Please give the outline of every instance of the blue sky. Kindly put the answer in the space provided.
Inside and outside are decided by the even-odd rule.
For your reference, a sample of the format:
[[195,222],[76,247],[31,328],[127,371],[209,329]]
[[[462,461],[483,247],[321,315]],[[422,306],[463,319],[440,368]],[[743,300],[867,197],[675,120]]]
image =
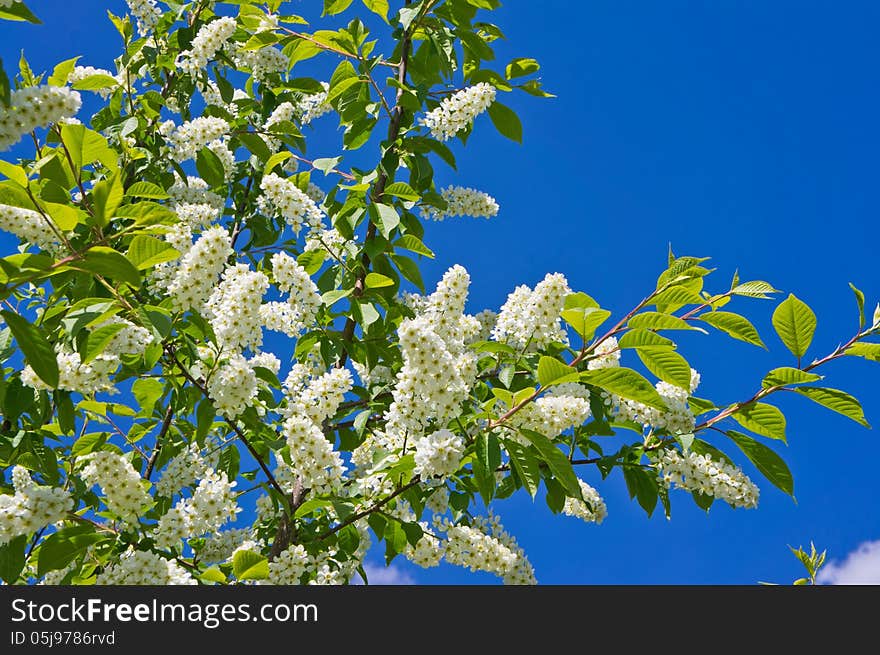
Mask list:
[[[880,146],[877,26],[880,6],[872,2],[688,2],[510,1],[494,17],[509,39],[496,45],[500,66],[514,56],[534,56],[541,62],[544,86],[559,97],[547,101],[516,94],[501,99],[519,111],[526,131],[522,146],[501,139],[484,117],[459,157],[457,174],[437,164],[438,182],[471,185],[495,195],[502,209],[495,220],[452,220],[428,226],[426,240],[439,256],[423,270],[430,286],[451,263],[463,263],[473,278],[470,309],[497,308],[516,284],[535,284],[548,270],[566,273],[573,288],[586,291],[615,313],[625,312],[646,294],[664,265],[669,242],[678,254],[713,256],[715,289],[724,290],[737,267],[744,279],[766,279],[811,304],[820,319],[811,357],[824,355],[856,330],[855,303],[846,283],[852,281],[866,293],[872,308],[880,296],[880,275],[877,271],[877,156]],[[753,583],[759,580],[789,581],[802,573],[786,546],[814,542],[840,560],[864,542],[880,539],[875,474],[866,457],[876,433],[796,397],[778,400],[788,417],[789,446],[782,451],[795,476],[796,505],[743,462],[763,490],[759,509],[739,512],[717,504],[707,517],[684,493],[673,493],[673,520],[656,515],[650,520],[628,496],[619,473],[602,482],[594,470],[584,473],[606,499],[610,515],[601,527],[551,515],[542,500],[520,495],[497,506],[508,530],[519,538],[543,583]],[[120,14],[124,2],[68,2],[31,0],[30,5],[48,24],[41,27],[0,24],[0,55],[11,70],[22,44],[35,70],[51,69],[56,62],[80,53],[85,64],[110,67],[119,39],[103,12],[108,5]],[[752,318],[770,348],[770,353],[714,334],[681,339],[681,350],[704,376],[699,395],[724,403],[750,397],[766,370],[791,363],[769,324],[773,303],[742,299],[735,306]],[[852,359],[828,366],[826,383],[860,397],[869,421],[879,422],[878,365]],[[420,583],[494,581],[450,566],[425,571],[396,560],[401,575]],[[312,1],[290,10],[314,15]]]

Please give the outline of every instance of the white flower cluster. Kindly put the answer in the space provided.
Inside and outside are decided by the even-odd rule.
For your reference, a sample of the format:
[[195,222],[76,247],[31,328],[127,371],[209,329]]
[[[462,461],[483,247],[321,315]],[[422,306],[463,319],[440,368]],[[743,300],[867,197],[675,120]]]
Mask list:
[[303,576],[313,564],[313,559],[301,544],[290,546],[279,554],[275,560],[269,563],[269,570],[268,583],[275,585],[298,585],[302,583]]
[[222,226],[216,226],[205,231],[194,245],[181,257],[180,262],[169,284],[167,290],[173,305],[177,310],[184,311],[188,309],[199,308],[209,296],[227,260],[233,251],[229,234]]
[[417,541],[415,546],[408,544],[403,554],[408,559],[418,566],[425,568],[430,568],[438,566],[442,560],[444,552],[444,542],[438,537],[428,533],[428,523],[420,522],[423,532],[423,536]]
[[280,214],[293,229],[294,234],[298,234],[304,223],[314,230],[322,229],[324,214],[310,197],[296,186],[293,182],[274,173],[263,176],[260,187],[263,193],[258,199],[258,205],[263,213],[270,215]]
[[458,470],[465,447],[464,439],[447,429],[441,429],[417,440],[415,444],[415,467],[414,472],[424,479],[438,477],[443,478],[454,473]]
[[737,467],[727,462],[714,460],[707,455],[692,452],[682,453],[675,449],[665,449],[654,460],[661,483],[669,488],[673,485],[688,491],[702,493],[724,501],[733,507],[756,508],[758,503],[759,491],[756,485]]
[[0,204],[0,229],[13,234],[25,242],[45,250],[51,248],[58,240],[55,233],[49,224],[49,219],[33,210]]
[[171,459],[164,469],[160,478],[155,485],[156,493],[167,498],[171,498],[183,489],[191,485],[198,479],[204,478],[208,470],[216,467],[219,456],[219,449],[211,448],[208,454],[203,455],[201,449],[197,443],[192,443]]
[[[283,102],[276,107],[266,120],[263,126],[264,131],[269,132],[277,125],[282,122],[291,121],[298,113],[296,105],[290,102]],[[278,151],[281,145],[281,141],[274,137],[266,136],[265,140],[271,151],[274,152]]]
[[118,316],[113,316],[94,328],[97,329],[107,326],[116,325],[123,326],[104,347],[103,354],[116,356],[136,354],[143,355],[148,346],[153,343],[154,337],[150,331]]
[[198,556],[201,561],[205,563],[213,563],[226,561],[231,557],[234,551],[248,540],[251,535],[251,530],[247,528],[237,528],[213,533],[207,536],[204,543],[198,550]]
[[142,36],[149,34],[154,29],[162,14],[155,0],[126,0],[129,7],[130,12],[137,20],[138,33]]
[[[121,329],[109,341],[102,352],[88,363],[83,364],[79,353],[60,350],[55,354],[59,373],[58,389],[76,392],[87,395],[103,391],[116,392],[109,377],[120,365],[120,356],[127,354],[142,355],[146,349],[153,341],[153,335],[145,329],[117,316],[113,316],[99,326],[122,325]],[[35,389],[46,390],[49,389],[28,364],[21,373],[22,382]]]
[[362,385],[367,388],[380,385],[387,385],[395,379],[393,373],[389,367],[381,364],[378,364],[369,369],[365,365],[352,361],[351,363],[361,381]]
[[600,525],[607,516],[607,510],[605,502],[594,488],[582,480],[578,480],[581,491],[584,501],[569,497],[566,498],[562,512],[566,515],[578,518],[588,523],[593,522]]
[[588,388],[575,382],[555,385],[543,396],[528,404],[510,418],[513,425],[535,431],[552,440],[566,430],[583,424],[591,413]]
[[218,345],[225,350],[240,351],[246,348],[257,349],[262,343],[262,322],[260,314],[260,308],[263,295],[269,287],[269,280],[263,273],[250,270],[249,264],[239,263],[226,268],[222,276],[222,281],[213,291],[204,306],[204,313],[209,320],[216,336]]
[[[119,358],[109,354],[101,354],[87,364],[82,364],[79,353],[62,350],[56,353],[56,359],[59,371],[59,380],[58,389],[70,391],[88,395],[103,391],[115,392],[109,377],[119,366]],[[21,373],[21,379],[24,384],[38,390],[46,390],[50,388],[36,374],[29,364]]]
[[688,405],[689,392],[693,393],[699,385],[700,379],[699,373],[692,369],[690,389],[684,389],[663,381],[658,382],[655,387],[667,407],[666,411],[647,406],[637,401],[623,399],[619,399],[618,414],[619,418],[666,431],[671,434],[686,434],[692,432],[695,426],[695,418]]
[[332,106],[327,101],[329,87],[329,83],[323,82],[324,91],[304,96],[299,103],[298,109],[301,114],[301,123],[307,124],[333,110]]
[[156,544],[163,548],[175,547],[182,539],[215,532],[227,521],[233,519],[240,510],[232,490],[236,485],[235,481],[230,482],[225,472],[218,473],[213,470],[208,470],[200,481],[191,498],[181,498],[176,505],[162,516],[156,528]]
[[237,416],[254,403],[258,390],[258,381],[252,366],[241,354],[234,354],[212,374],[207,383],[207,389],[210,397],[219,413],[228,418],[233,418]]
[[109,509],[130,524],[137,524],[140,514],[145,507],[151,504],[152,500],[141,483],[141,477],[128,460],[116,453],[108,451],[96,451],[81,458],[86,464],[81,473],[81,477],[89,487],[96,485],[100,486],[103,493],[105,503]]
[[268,329],[281,332],[293,337],[305,328],[313,323],[321,306],[321,297],[318,289],[306,270],[295,259],[282,252],[274,254],[271,259],[274,280],[279,290],[290,295],[285,302],[269,302],[261,306],[259,311],[262,324]]
[[[391,406],[386,413],[387,424],[385,436],[389,442],[381,445],[387,449],[398,449],[407,435],[413,440],[423,435],[430,421],[435,420],[442,425],[454,415],[474,384],[476,376],[476,357],[465,345],[466,337],[470,336],[471,318],[463,315],[470,279],[467,270],[457,265],[448,270],[438,284],[436,291],[426,298],[414,297],[412,300],[416,317],[402,322],[398,330],[398,334],[404,365],[398,373]],[[368,439],[364,446],[368,449],[374,446]]]
[[594,356],[588,361],[587,366],[589,370],[597,370],[607,368],[619,367],[621,355],[618,340],[614,337],[607,337],[597,345],[593,352]]
[[180,162],[196,158],[200,150],[210,143],[226,135],[230,129],[230,125],[222,118],[210,116],[202,116],[184,123],[177,128],[167,137],[171,147],[170,155],[176,161]]
[[66,87],[47,85],[20,89],[12,92],[9,105],[0,105],[0,151],[4,151],[19,141],[22,136],[37,128],[74,116],[81,108],[81,97],[79,93]]
[[[191,230],[207,228],[215,221],[221,217],[225,203],[223,197],[209,190],[209,185],[203,179],[193,176],[189,176],[186,181],[179,178],[174,183],[167,191],[171,201],[171,209],[175,212],[182,223]],[[188,251],[188,246],[182,249],[175,243],[169,239],[173,246],[182,252]],[[187,239],[192,238],[188,234]]]
[[29,534],[50,524],[61,520],[74,505],[70,496],[64,489],[38,485],[33,481],[27,469],[16,465],[12,470],[12,481],[15,494],[0,494],[0,547],[20,535]]
[[[108,70],[89,66],[75,66],[68,77],[67,82],[72,85],[94,76],[100,76],[112,78],[116,82],[115,87],[122,83],[119,77],[115,74]],[[100,88],[94,90],[101,98],[106,99],[114,92],[114,86],[108,86]]]
[[239,70],[249,70],[256,81],[265,82],[274,74],[287,72],[289,65],[289,61],[282,51],[272,46],[268,46],[255,50],[238,50],[233,59],[236,66]]
[[452,138],[471,124],[477,116],[486,111],[496,98],[496,88],[490,84],[483,82],[457,92],[444,99],[439,106],[427,114],[420,122],[427,127],[435,138],[441,141],[445,141]]
[[566,334],[560,323],[560,314],[564,307],[564,299],[570,292],[566,278],[561,274],[549,274],[532,290],[526,285],[519,286],[510,294],[502,307],[493,331],[493,338],[516,348],[531,351],[539,350],[553,342],[567,343]]
[[155,553],[130,548],[113,562],[97,576],[96,584],[101,585],[197,585],[197,581],[179,564],[174,560],[166,559]]
[[196,75],[207,66],[208,62],[213,59],[216,53],[225,45],[236,29],[236,19],[229,17],[223,17],[212,21],[201,27],[192,42],[189,50],[182,52],[177,62],[180,69],[191,75]]
[[281,429],[289,447],[291,463],[288,473],[291,479],[298,477],[305,488],[321,493],[331,492],[336,489],[346,469],[338,452],[334,450],[333,443],[326,438],[321,427],[322,422],[335,414],[345,395],[352,387],[351,373],[345,369],[335,368],[306,382],[305,366],[297,364],[285,383],[288,406],[284,413],[288,416]]
[[445,520],[439,521],[437,525],[448,533],[443,554],[446,561],[452,564],[465,567],[472,571],[485,571],[503,578],[505,584],[535,584],[534,572],[524,553],[509,534],[502,529],[495,516],[491,516],[489,520],[477,518],[472,526],[462,525],[454,525]]
[[499,207],[494,198],[483,192],[470,188],[458,186],[448,186],[439,193],[447,204],[446,210],[430,206],[423,207],[423,214],[426,218],[441,221],[448,217],[459,217],[463,216],[491,218],[498,214]]

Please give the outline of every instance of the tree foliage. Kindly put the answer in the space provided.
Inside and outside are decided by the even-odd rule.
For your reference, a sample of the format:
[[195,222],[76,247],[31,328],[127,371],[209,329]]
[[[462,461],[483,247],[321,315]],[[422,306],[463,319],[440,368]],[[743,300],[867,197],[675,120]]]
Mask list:
[[[707,258],[670,255],[654,287],[628,314],[618,318],[559,274],[513,290],[500,312],[464,313],[470,276],[456,265],[438,282],[423,279],[420,262],[432,257],[431,221],[461,215],[493,217],[500,209],[490,195],[465,187],[437,187],[434,167],[454,168],[472,130],[497,129],[501,137],[522,141],[523,126],[506,98],[518,92],[545,99],[534,58],[497,62],[492,44],[504,34],[491,20],[497,0],[326,1],[318,25],[288,13],[290,3],[129,1],[130,15],[109,15],[122,41],[115,71],[91,68],[74,57],[39,75],[23,59],[15,75],[0,75],[0,147],[27,142],[28,155],[0,160],[0,227],[20,238],[20,250],[0,259],[2,308],[0,463],[7,475],[0,499],[0,578],[14,582],[115,583],[349,582],[359,575],[370,544],[383,543],[388,563],[400,554],[425,567],[446,561],[519,583],[536,579],[526,556],[488,508],[517,492],[544,496],[550,511],[601,523],[606,505],[581,472],[593,467],[607,484],[623,482],[644,511],[671,513],[672,489],[682,488],[705,510],[717,499],[745,509],[757,505],[758,488],[735,463],[747,459],[774,486],[793,497],[795,481],[778,450],[790,436],[774,396],[789,390],[867,426],[857,399],[825,384],[818,370],[841,356],[880,361],[880,310],[866,318],[864,294],[853,286],[859,314],[854,335],[825,356],[814,354],[815,313],[793,294],[777,305],[772,324],[793,358],[782,359],[745,401],[711,400],[694,395],[700,378],[674,340],[679,331],[717,332],[758,347],[774,347],[732,305],[775,298],[778,290],[760,279],[710,287]],[[1,19],[37,21],[23,3],[0,9]],[[103,100],[92,117],[77,116],[82,95]],[[338,145],[332,152],[306,150],[321,132]],[[229,528],[240,508],[257,506],[246,525]],[[328,79],[315,78],[316,63],[334,69]]]

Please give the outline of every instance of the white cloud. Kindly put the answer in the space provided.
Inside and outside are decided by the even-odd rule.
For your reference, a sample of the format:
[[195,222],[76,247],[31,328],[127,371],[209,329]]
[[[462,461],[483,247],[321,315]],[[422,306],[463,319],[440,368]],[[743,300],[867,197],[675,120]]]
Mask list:
[[819,571],[817,581],[823,584],[844,585],[851,584],[880,584],[880,540],[862,543],[841,562],[835,561],[830,562]]
[[371,585],[410,585],[415,584],[415,580],[409,573],[394,565],[387,567],[369,563],[365,563],[364,567],[368,580]]

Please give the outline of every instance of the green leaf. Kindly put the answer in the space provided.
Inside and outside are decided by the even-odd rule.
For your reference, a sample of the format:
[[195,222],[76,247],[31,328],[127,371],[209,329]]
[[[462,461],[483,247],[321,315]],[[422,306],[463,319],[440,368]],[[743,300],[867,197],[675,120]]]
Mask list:
[[791,293],[787,299],[780,304],[773,313],[772,322],[781,339],[788,349],[798,358],[804,357],[812,341],[816,327],[816,316],[808,306]]
[[823,406],[847,417],[868,428],[872,427],[865,419],[861,405],[857,399],[843,391],[831,388],[811,387],[799,387],[795,391]]
[[394,247],[407,250],[433,259],[435,255],[429,248],[427,248],[421,240],[413,235],[408,234],[403,236],[394,243]]
[[750,281],[736,285],[731,291],[734,295],[738,295],[761,299],[768,299],[771,297],[766,294],[778,293],[779,291],[770,284],[764,281],[757,280],[755,281]]
[[638,349],[637,353],[642,362],[649,371],[662,380],[685,390],[689,390],[691,381],[691,368],[686,359],[673,350],[652,348],[654,349]]
[[787,494],[793,497],[793,490],[794,484],[793,477],[784,460],[774,451],[746,434],[731,430],[726,433],[737,445],[763,475],[770,482]]
[[57,388],[59,381],[59,373],[56,357],[52,346],[40,328],[30,323],[24,318],[19,315],[8,310],[2,310],[0,312],[10,329],[27,362],[42,381],[52,388]]
[[75,57],[58,63],[54,68],[52,74],[47,81],[50,85],[57,86],[66,86],[70,73],[74,70],[77,60],[81,57]]
[[141,274],[134,265],[120,253],[108,247],[102,246],[95,246],[88,250],[83,259],[75,263],[75,267],[119,281],[128,283],[135,288],[139,288],[141,284]]
[[322,16],[335,15],[343,12],[352,4],[353,0],[324,0],[324,8]]
[[84,434],[75,441],[71,448],[71,456],[75,457],[79,457],[98,450],[107,441],[107,434],[102,432]]
[[121,330],[125,328],[125,325],[121,323],[115,323],[102,326],[90,332],[88,336],[85,356],[82,360],[82,364],[87,364],[104,351],[107,346]]
[[488,112],[491,119],[497,130],[504,136],[518,143],[522,143],[522,125],[519,118],[513,110],[496,101],[489,107]]
[[611,316],[611,312],[606,310],[592,307],[573,307],[575,308],[565,309],[561,312],[561,316],[579,335],[585,341],[589,341],[593,336],[597,328]]
[[329,175],[332,170],[341,162],[342,158],[340,157],[333,158],[321,158],[313,160],[312,165],[313,168],[322,172],[326,175]]
[[94,219],[99,226],[106,226],[114,216],[117,209],[123,200],[124,192],[120,176],[116,174],[110,178],[101,181],[94,185],[92,192],[92,203],[94,211]]
[[667,329],[674,330],[693,330],[695,328],[679,317],[659,312],[643,312],[636,315],[628,321],[628,327],[632,329],[663,330]]
[[0,160],[0,173],[25,189],[28,185],[28,176],[25,170],[21,167],[2,160]]
[[381,234],[387,239],[392,231],[400,224],[400,217],[396,209],[391,206],[381,203],[374,203],[370,205],[370,213],[372,221],[378,227]]
[[196,161],[196,167],[199,174],[211,187],[215,187],[222,186],[225,182],[225,170],[219,157],[208,147],[204,147],[199,151]]
[[750,321],[744,317],[735,313],[720,311],[714,311],[698,316],[700,320],[726,333],[731,337],[766,349],[765,345],[761,339],[756,329]]
[[822,376],[815,374],[806,372],[796,368],[788,367],[782,367],[771,370],[765,377],[762,382],[762,387],[767,388],[778,386],[787,386],[808,383],[820,380]]
[[129,261],[139,270],[145,270],[165,262],[177,259],[180,253],[167,242],[148,235],[137,235],[131,241],[127,254]]
[[621,349],[640,349],[671,348],[675,348],[675,343],[671,340],[647,329],[637,329],[627,331],[619,340],[618,344]]
[[405,201],[417,201],[420,199],[420,195],[409,185],[403,182],[394,182],[386,187],[384,193],[386,195],[397,197]]
[[636,497],[641,507],[651,516],[659,499],[658,486],[656,475],[652,475],[642,468],[631,466],[623,467],[624,478],[631,498]]
[[131,387],[131,391],[140,406],[142,415],[149,416],[152,412],[157,400],[162,397],[163,389],[162,383],[158,380],[154,378],[142,378],[134,381]]
[[25,565],[26,559],[25,553],[28,540],[28,535],[20,535],[1,545],[0,546],[0,578],[8,585],[14,584],[18,579]]
[[283,151],[273,154],[266,162],[264,169],[264,175],[266,175],[273,171],[275,167],[287,160],[292,158],[293,154],[287,150],[283,150]]
[[378,15],[388,24],[388,20],[389,4],[388,0],[362,0],[364,5],[372,12]]
[[4,19],[14,21],[25,21],[37,24],[41,24],[41,22],[27,7],[23,2],[18,1],[8,6],[0,7],[0,19]]
[[87,220],[88,216],[84,211],[70,205],[51,202],[43,202],[44,208],[54,222],[62,232],[66,232],[74,230],[77,226],[83,223]]
[[269,574],[268,560],[263,556],[251,550],[238,550],[233,557],[233,570],[235,577],[239,580],[253,580],[266,579]]
[[508,453],[510,457],[510,461],[519,478],[533,499],[534,499],[541,481],[540,464],[537,458],[533,455],[531,451],[519,443],[511,440],[505,440],[505,449]]
[[125,195],[129,197],[136,197],[154,199],[165,199],[169,198],[167,192],[159,186],[150,182],[142,181],[133,184],[125,191]]
[[515,58],[506,67],[505,73],[508,80],[529,75],[540,70],[540,65],[534,58]]
[[858,356],[876,362],[880,362],[880,344],[874,343],[863,342],[859,343],[856,343],[846,349],[845,354],[851,356]]
[[214,566],[212,566],[206,570],[199,576],[199,580],[206,583],[212,583],[225,584],[227,581],[227,577],[221,570]]
[[552,357],[546,356],[541,356],[537,368],[537,375],[540,385],[545,388],[554,384],[573,381],[579,377],[577,370],[567,365]]
[[601,369],[581,373],[581,381],[627,399],[638,401],[662,411],[667,410],[667,406],[653,385],[646,379],[634,370],[622,367]]
[[81,554],[91,545],[107,538],[107,536],[96,531],[92,525],[76,525],[58,531],[49,536],[41,543],[39,553],[37,575],[41,577],[50,571],[64,568]]
[[365,278],[365,282],[366,288],[380,288],[394,286],[395,282],[389,277],[373,272],[369,272]]
[[405,278],[414,284],[424,293],[424,285],[419,268],[417,263],[408,257],[402,255],[392,254],[390,257]]
[[572,465],[567,456],[545,436],[537,432],[525,429],[519,429],[520,433],[535,447],[542,459],[547,465],[554,477],[562,486],[570,497],[583,500],[581,489]]
[[745,428],[765,437],[786,441],[786,420],[782,412],[774,406],[765,403],[753,402],[734,412],[731,417]]
[[484,502],[488,506],[494,494],[496,484],[495,469],[500,463],[500,453],[498,447],[498,438],[494,435],[488,435],[484,432],[480,432],[477,436],[475,443],[475,457],[473,463],[473,469],[478,488]]
[[864,293],[861,291],[850,282],[849,285],[853,292],[856,298],[859,316],[859,326],[860,328],[864,327],[865,321],[865,315],[864,311],[865,299]]
[[119,81],[114,77],[104,74],[94,74],[77,81],[71,85],[74,90],[83,90],[94,91],[119,86]]

